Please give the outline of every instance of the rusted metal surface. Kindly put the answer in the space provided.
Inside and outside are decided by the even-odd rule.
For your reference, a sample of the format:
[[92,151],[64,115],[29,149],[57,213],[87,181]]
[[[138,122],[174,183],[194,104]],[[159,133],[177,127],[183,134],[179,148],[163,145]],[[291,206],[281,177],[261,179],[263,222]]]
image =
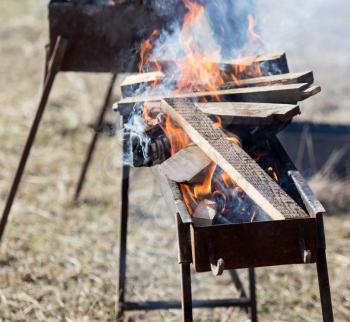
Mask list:
[[221,258],[224,260],[226,269],[231,269],[280,265],[289,264],[300,264],[304,262],[300,253],[299,238],[303,238],[306,246],[311,253],[311,262],[315,262],[316,258],[316,225],[314,217],[313,218],[298,219],[279,221],[260,222],[244,224],[221,225],[204,227],[192,227],[191,232],[193,261],[196,271],[201,272],[210,271],[212,258]]
[[304,203],[306,208],[311,216],[315,216],[319,213],[325,213],[326,211],[309,186],[307,182],[300,173],[299,171],[289,171],[289,173],[294,182],[295,185],[299,192]]
[[145,5],[124,4],[112,6],[86,5],[78,5],[66,3],[50,3],[49,8],[50,36],[50,52],[52,52],[57,37],[63,35],[69,39],[69,44],[66,56],[60,71],[99,72],[117,72],[136,71],[138,51],[139,43],[155,29],[159,29],[164,25],[164,21]]
[[178,237],[178,245],[179,263],[191,263],[192,261],[191,245],[190,228],[190,224],[186,223],[188,224],[182,222],[180,214],[176,214],[177,227]]

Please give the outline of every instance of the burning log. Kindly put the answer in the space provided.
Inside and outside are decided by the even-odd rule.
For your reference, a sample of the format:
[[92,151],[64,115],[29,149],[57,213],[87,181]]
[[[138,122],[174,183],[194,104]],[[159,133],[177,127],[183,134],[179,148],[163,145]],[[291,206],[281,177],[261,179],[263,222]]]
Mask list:
[[137,167],[152,166],[159,164],[171,157],[171,150],[169,142],[167,138],[163,133],[154,138],[150,138],[148,141],[144,142],[140,137],[136,136],[132,137],[132,142],[133,166]]
[[197,146],[192,144],[186,148],[181,150],[164,162],[159,166],[160,171],[168,178],[176,182],[186,182],[190,181],[211,163],[210,158]]
[[205,199],[200,202],[196,208],[192,216],[193,220],[194,223],[198,226],[204,226],[220,224],[229,224],[233,222],[231,222],[218,212],[218,206],[216,202],[208,199]]
[[227,140],[227,137],[221,129],[213,127],[213,122],[189,100],[162,100],[162,109],[182,128],[191,139],[197,145],[219,166],[227,173],[261,209],[273,219],[281,219],[297,217],[307,217],[306,213],[259,167],[254,160],[249,157],[238,145]]

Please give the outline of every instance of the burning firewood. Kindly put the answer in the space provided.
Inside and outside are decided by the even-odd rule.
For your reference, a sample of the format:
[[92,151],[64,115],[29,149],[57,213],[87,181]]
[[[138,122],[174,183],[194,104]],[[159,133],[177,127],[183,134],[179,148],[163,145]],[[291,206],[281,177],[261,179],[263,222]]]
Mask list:
[[226,136],[220,128],[214,128],[211,120],[192,103],[188,100],[162,100],[162,107],[169,116],[178,123],[195,144],[196,144],[237,183],[250,198],[267,214],[274,219],[279,219],[292,218],[296,216],[302,217],[306,217],[307,215],[253,160],[237,145],[226,139]]
[[232,223],[218,212],[218,206],[216,202],[208,199],[205,199],[200,202],[196,208],[192,216],[193,220],[194,223],[198,226],[206,226],[214,224],[228,224]]
[[[238,79],[234,81],[229,81],[222,85],[218,86],[218,89],[223,90],[228,89],[263,86],[276,85],[305,84],[311,85],[314,81],[313,72],[301,72],[299,73],[291,73],[258,77],[243,79]],[[121,85],[123,97],[128,97],[141,95],[143,92],[151,90],[156,84],[160,84],[166,79],[166,75],[159,71],[146,73],[136,74],[128,76]]]
[[[189,51],[189,61],[153,61],[156,68],[154,72],[127,78],[122,85],[125,98],[115,105],[115,110],[126,111],[142,110],[147,126],[161,128],[162,133],[150,138],[151,145],[161,152],[151,153],[160,160],[149,158],[146,165],[161,164],[158,168],[171,180],[178,183],[189,212],[197,223],[242,223],[273,219],[282,219],[307,216],[303,209],[272,179],[266,169],[261,168],[244,150],[243,142],[247,136],[251,143],[260,132],[261,127],[276,127],[276,133],[301,111],[296,103],[315,94],[321,89],[317,86],[311,86],[313,79],[313,72],[289,73],[285,55],[258,56],[219,63],[207,59],[196,61]],[[152,61],[148,61],[146,70],[151,70]],[[162,153],[164,144],[168,153]],[[186,70],[180,69],[179,75],[179,63]],[[218,177],[218,172],[223,171],[223,175]],[[166,154],[171,157],[165,161]],[[188,146],[192,142],[197,146]],[[167,90],[163,92],[164,84]]]

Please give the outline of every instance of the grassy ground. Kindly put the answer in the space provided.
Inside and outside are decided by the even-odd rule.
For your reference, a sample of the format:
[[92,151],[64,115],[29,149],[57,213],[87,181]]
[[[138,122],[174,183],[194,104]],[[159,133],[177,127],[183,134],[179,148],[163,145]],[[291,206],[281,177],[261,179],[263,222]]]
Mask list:
[[[108,81],[108,76],[61,74],[58,78],[15,204],[5,238],[0,250],[0,321],[112,321],[115,313],[117,253],[120,185],[120,141],[116,138],[104,138],[100,141],[87,186],[83,193],[83,202],[75,206],[71,202],[78,171],[92,133],[86,126],[96,114]],[[47,39],[45,1],[20,1],[2,0],[0,4],[0,89],[0,196],[2,209],[35,109],[42,81],[43,47]],[[128,270],[129,278],[127,298],[135,300],[170,298],[179,298],[179,269],[177,264],[174,222],[149,171],[138,170],[132,172],[132,186]],[[260,321],[321,321],[318,291],[314,265],[257,269],[257,285]],[[350,266],[350,218],[346,214],[327,218],[326,224],[330,273],[336,321],[350,321],[350,277],[348,273]],[[194,298],[211,298],[237,295],[227,275],[216,279],[209,274],[194,274]],[[195,311],[195,321],[247,321],[248,317],[237,309]],[[129,314],[128,321],[178,321],[178,311]],[[240,275],[245,278],[245,270]],[[144,189],[146,181],[148,189]]]

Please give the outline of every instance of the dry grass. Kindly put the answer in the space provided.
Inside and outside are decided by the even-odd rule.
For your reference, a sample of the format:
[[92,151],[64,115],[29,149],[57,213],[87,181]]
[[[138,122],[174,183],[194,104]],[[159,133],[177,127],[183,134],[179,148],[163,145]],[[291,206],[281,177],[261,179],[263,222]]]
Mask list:
[[[11,220],[1,249],[0,262],[0,321],[113,321],[115,312],[118,222],[120,187],[120,141],[116,138],[104,138],[100,141],[82,204],[74,205],[70,202],[80,165],[91,134],[86,126],[96,114],[108,80],[108,76],[61,74],[58,78],[31,157],[21,189],[11,215]],[[1,27],[0,32],[1,104],[0,125],[0,184],[1,210],[10,185],[26,135],[34,113],[42,78],[43,48],[47,38],[44,1],[21,1],[2,0],[0,4]],[[174,222],[149,171],[137,170],[132,172],[131,216],[130,221],[128,298],[136,300],[179,297],[179,291]],[[321,321],[318,291],[314,265],[257,269],[257,281],[260,321]],[[344,215],[326,219],[329,261],[336,321],[350,321],[350,279],[347,273],[350,267],[350,219]],[[237,296],[226,275],[216,279],[209,274],[194,274],[194,298]],[[195,311],[196,321],[247,321],[246,315],[237,309],[224,310],[211,310]],[[178,311],[135,313],[129,315],[129,321],[178,321]],[[144,189],[146,181],[148,189]]]

